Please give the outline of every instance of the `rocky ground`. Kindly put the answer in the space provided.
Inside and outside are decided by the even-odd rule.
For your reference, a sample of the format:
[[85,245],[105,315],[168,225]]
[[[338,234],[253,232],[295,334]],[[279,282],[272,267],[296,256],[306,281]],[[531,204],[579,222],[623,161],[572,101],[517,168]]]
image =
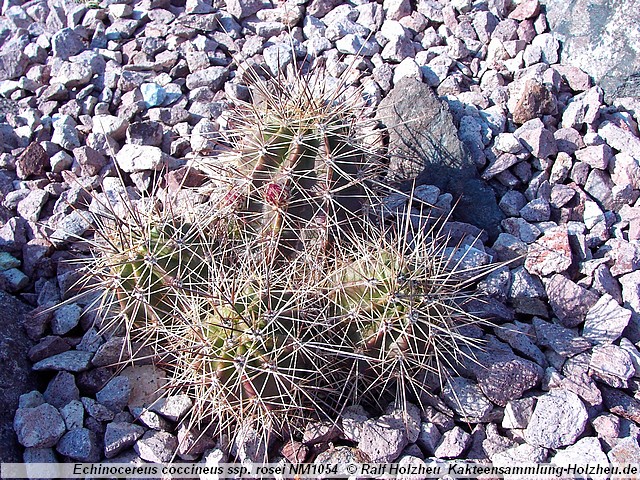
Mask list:
[[[0,357],[6,369],[0,373],[0,461],[167,461],[173,458],[214,463],[235,458],[246,462],[257,454],[249,435],[229,452],[179,422],[192,405],[186,396],[170,396],[147,411],[139,407],[162,382],[162,374],[153,365],[130,367],[114,378],[110,364],[119,357],[121,339],[100,337],[82,307],[72,302],[48,316],[27,313],[62,301],[76,278],[69,264],[69,240],[90,227],[76,209],[88,208],[89,192],[111,194],[118,168],[139,188],[148,188],[155,170],[183,168],[189,158],[212,152],[211,134],[225,127],[225,109],[249,94],[236,70],[246,61],[264,65],[273,73],[295,59],[322,57],[328,73],[336,77],[350,73],[390,134],[392,173],[399,179],[416,164],[406,164],[407,152],[420,152],[427,165],[419,168],[417,199],[444,209],[461,199],[449,231],[467,247],[472,263],[513,260],[480,284],[489,301],[484,305],[501,326],[483,334],[489,345],[479,359],[485,368],[469,364],[425,409],[411,408],[408,426],[392,409],[377,418],[355,406],[341,418],[341,428],[310,422],[303,437],[275,447],[272,459],[325,462],[351,458],[419,464],[424,458],[489,460],[498,465],[520,462],[636,462],[640,456],[640,202],[639,100],[630,83],[597,72],[608,56],[596,57],[591,77],[571,64],[558,38],[577,51],[583,46],[558,2],[487,0],[353,2],[289,0],[272,4],[258,0],[228,0],[224,6],[208,0],[105,0],[98,4],[55,0],[5,1],[0,22],[1,155],[0,302]],[[396,195],[386,199],[393,212],[406,210],[406,197]],[[626,59],[623,68],[638,66],[637,58]],[[614,12],[619,30],[626,13]]]

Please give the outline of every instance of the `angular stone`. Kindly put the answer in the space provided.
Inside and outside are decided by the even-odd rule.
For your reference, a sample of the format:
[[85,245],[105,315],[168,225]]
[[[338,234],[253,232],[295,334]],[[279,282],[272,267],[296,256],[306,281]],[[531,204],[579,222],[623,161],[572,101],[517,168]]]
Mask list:
[[627,380],[635,375],[635,368],[628,353],[623,349],[616,345],[599,345],[594,347],[591,360],[590,369],[596,377],[615,388],[628,388]]
[[125,422],[113,422],[108,424],[107,425],[104,437],[104,452],[106,458],[113,458],[125,450],[133,446],[138,439],[144,435],[144,428],[140,426]]
[[523,429],[527,427],[534,410],[535,402],[535,398],[530,397],[508,401],[504,411],[504,417],[502,423],[502,428],[513,429]]
[[546,290],[550,305],[562,325],[566,327],[573,327],[583,322],[589,310],[598,300],[598,296],[559,274],[554,274],[548,281],[546,285]]
[[524,265],[530,273],[541,276],[545,276],[555,272],[559,273],[565,271],[571,266],[572,260],[571,248],[569,242],[569,238],[568,231],[566,226],[560,226],[545,231],[544,235],[530,246]]
[[565,357],[570,357],[582,352],[591,348],[591,342],[584,338],[577,336],[575,332],[562,326],[546,322],[535,317],[533,322],[536,332],[536,336],[538,340],[538,344],[545,347],[549,347],[559,354]]
[[128,377],[124,376],[117,376],[108,382],[100,391],[96,393],[96,399],[105,406],[115,413],[121,412],[128,403],[131,392],[131,385]]
[[38,176],[44,174],[44,170],[48,162],[48,157],[43,147],[38,142],[33,142],[23,151],[16,161],[16,172],[19,179],[26,179],[31,176]]
[[612,413],[619,416],[640,424],[640,402],[634,398],[617,389],[613,389],[603,385],[601,388],[604,406]]
[[[594,437],[586,437],[577,441],[575,444],[561,450],[558,450],[552,459],[553,464],[557,465],[566,466],[579,464],[600,465],[609,464],[608,458],[603,451],[599,440]],[[596,479],[605,480],[609,476],[596,474],[591,478]]]
[[608,294],[604,294],[589,310],[586,315],[583,336],[597,344],[608,344],[612,343],[619,338],[631,319],[632,311],[622,307]]
[[47,403],[48,403],[59,409],[63,407],[73,400],[79,400],[79,391],[76,385],[74,376],[67,372],[59,372],[49,383],[44,393],[44,397]]
[[604,143],[600,145],[593,145],[576,151],[575,154],[577,160],[586,163],[595,169],[606,170],[612,157],[612,152],[610,147]]
[[22,408],[18,409],[15,416],[13,425],[17,435],[19,443],[26,447],[46,448],[55,446],[58,441],[65,432],[65,425],[63,419],[57,409],[49,404],[45,403],[34,408]]
[[[458,220],[476,225],[497,236],[500,222],[503,216],[494,199],[496,194],[477,176],[477,170],[473,160],[466,154],[462,144],[457,135],[450,113],[427,85],[411,78],[403,78],[378,106],[377,117],[389,130],[391,155],[389,180],[397,181],[417,176],[416,185],[424,184],[435,185],[442,191],[452,193],[456,198],[461,197],[457,210]],[[421,152],[418,158],[409,152]]]
[[451,408],[466,421],[475,422],[481,421],[493,408],[491,402],[486,398],[481,389],[476,383],[462,377],[455,377],[450,379],[444,387],[442,395],[447,405]]
[[61,438],[56,447],[57,452],[78,461],[90,463],[99,461],[101,457],[100,450],[95,433],[87,428],[78,428],[68,432]]
[[86,370],[90,367],[90,363],[93,353],[73,350],[74,351],[68,351],[49,357],[38,362],[33,365],[33,370],[38,371],[49,370],[53,370],[74,372],[78,372]]
[[151,431],[147,431],[142,438],[135,442],[134,449],[139,456],[144,460],[156,463],[167,463],[171,461],[178,445],[177,437],[167,432]]
[[554,449],[573,444],[584,430],[589,416],[584,405],[577,395],[564,389],[552,391],[539,397],[532,416],[528,425],[524,432],[524,438],[530,445]]
[[116,161],[119,167],[124,171],[128,173],[150,170],[160,170],[172,162],[172,157],[164,153],[160,148],[152,146],[146,145],[125,144],[121,150],[116,155]]
[[435,424],[430,422],[422,422],[420,428],[420,432],[417,441],[418,446],[424,450],[428,455],[433,455],[437,446],[442,438],[442,435]]
[[369,419],[362,424],[358,445],[360,450],[364,452],[371,460],[372,462],[383,463],[391,462],[397,459],[400,454],[409,442],[407,436],[406,428],[402,420],[397,417],[389,415],[385,415],[375,419]]
[[[534,79],[527,79],[524,83],[520,90],[519,95],[515,97],[517,101],[511,110],[513,122],[517,124],[523,124],[528,121],[546,114],[554,114],[557,110],[555,98],[548,88]],[[548,135],[545,135],[545,141],[549,139]]]
[[537,16],[540,10],[540,5],[538,0],[524,0],[518,4],[514,10],[510,13],[508,18],[513,19],[520,21],[535,17]]
[[640,456],[640,446],[637,438],[631,436],[620,439],[608,453],[609,461],[613,464],[631,464],[638,461],[637,460]]
[[193,406],[192,400],[186,395],[173,395],[159,400],[152,404],[149,409],[174,422],[178,422]]
[[489,368],[480,370],[478,374],[478,380],[481,390],[491,401],[500,406],[504,407],[508,401],[520,398],[525,391],[534,387],[539,383],[543,376],[542,368],[530,361],[522,359],[517,359],[511,361],[492,364]]
[[464,452],[468,449],[471,444],[472,437],[466,432],[456,425],[452,430],[445,432],[442,437],[440,442],[433,453],[436,458],[450,459],[457,458],[461,458]]
[[67,333],[77,326],[80,320],[80,317],[83,311],[81,307],[75,303],[67,304],[60,307],[55,311],[51,324],[52,328],[52,332],[56,335],[63,335]]

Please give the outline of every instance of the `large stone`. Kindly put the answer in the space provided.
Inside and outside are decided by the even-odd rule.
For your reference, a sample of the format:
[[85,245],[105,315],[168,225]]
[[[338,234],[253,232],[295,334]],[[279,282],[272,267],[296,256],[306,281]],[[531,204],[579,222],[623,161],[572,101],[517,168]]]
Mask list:
[[429,86],[411,78],[402,78],[379,105],[377,117],[388,129],[391,158],[389,180],[400,181],[416,178],[416,184],[436,185],[443,191],[449,192],[460,199],[455,215],[460,221],[473,224],[488,231],[491,236],[497,236],[500,222],[504,217],[497,204],[493,190],[479,178],[472,158],[466,153],[462,143],[459,139],[449,109],[437,97]]
[[528,360],[521,359],[518,359],[506,362],[498,362],[483,370],[478,373],[478,381],[483,393],[492,401],[498,405],[504,407],[508,401],[520,398],[525,391],[535,386],[540,382],[543,373],[541,367]]
[[598,300],[598,296],[592,292],[573,282],[562,275],[556,274],[546,283],[546,290],[550,305],[562,325],[566,327],[573,327],[583,322],[590,309]]
[[13,428],[13,417],[17,409],[20,395],[35,388],[35,379],[30,367],[27,357],[27,353],[32,346],[32,342],[27,337],[21,325],[23,316],[30,310],[26,305],[0,290],[0,317],[1,321],[0,336],[0,387],[0,447],[0,463],[11,462],[22,462],[22,457]]
[[[640,5],[637,0],[621,0],[614,2],[603,0],[546,0],[546,16],[552,32],[563,43],[561,63],[575,66],[589,74],[604,89],[607,100],[618,97],[631,97],[640,95]],[[582,12],[579,16],[573,12]]]
[[20,444],[26,447],[35,447],[40,448],[53,447],[63,435],[65,431],[65,424],[62,417],[56,408],[49,404],[45,403],[36,407],[18,409],[13,423]]
[[608,344],[612,343],[619,338],[631,319],[632,311],[622,307],[608,294],[604,294],[595,305],[590,308],[586,315],[583,336],[593,341],[598,344]]
[[585,406],[577,395],[564,389],[559,389],[550,392],[538,398],[534,412],[524,433],[524,437],[528,444],[541,447],[554,449],[573,444],[578,437],[584,430],[588,419],[588,415]]

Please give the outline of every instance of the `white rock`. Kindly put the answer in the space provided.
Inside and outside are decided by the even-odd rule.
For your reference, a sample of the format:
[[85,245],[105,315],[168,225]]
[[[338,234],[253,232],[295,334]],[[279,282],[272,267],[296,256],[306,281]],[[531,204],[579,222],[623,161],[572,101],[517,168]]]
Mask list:
[[524,438],[530,445],[555,449],[572,444],[584,430],[588,419],[588,415],[583,403],[575,393],[559,388],[539,397],[536,407],[527,428],[524,432]]
[[160,170],[170,162],[172,157],[164,153],[160,148],[153,146],[129,144],[125,144],[116,156],[116,161],[119,167],[124,171],[128,173],[137,172],[147,170]]

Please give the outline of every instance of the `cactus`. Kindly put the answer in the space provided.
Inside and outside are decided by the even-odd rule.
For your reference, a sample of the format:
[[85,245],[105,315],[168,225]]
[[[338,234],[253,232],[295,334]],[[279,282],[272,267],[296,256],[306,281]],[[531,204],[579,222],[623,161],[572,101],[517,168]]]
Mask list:
[[129,340],[153,347],[155,358],[172,373],[171,389],[189,392],[194,400],[193,422],[213,422],[220,432],[234,436],[239,425],[255,424],[266,440],[271,429],[295,431],[300,419],[311,414],[327,418],[354,400],[381,402],[390,392],[402,400],[421,397],[426,390],[424,372],[435,372],[441,378],[460,356],[480,342],[464,334],[464,326],[482,321],[464,311],[463,304],[478,272],[465,272],[452,264],[437,230],[412,226],[409,215],[402,217],[396,230],[375,223],[369,214],[379,209],[379,163],[354,132],[362,117],[362,106],[316,79],[298,75],[293,81],[258,82],[253,88],[265,99],[261,105],[238,105],[236,127],[229,135],[230,151],[192,163],[210,175],[210,202],[193,210],[174,211],[169,196],[162,205],[155,196],[141,200],[119,199],[119,208],[108,202],[96,219],[95,257],[86,273],[101,293],[98,305],[109,329],[123,330]]
[[361,120],[362,106],[352,101],[346,101],[332,90],[323,90],[321,80],[300,77],[290,83],[279,78],[277,82],[256,81],[255,88],[264,102],[257,106],[245,104],[238,107],[237,131],[230,133],[230,141],[234,147],[228,154],[201,161],[198,166],[223,177],[231,186],[222,196],[219,204],[223,207],[233,205],[235,212],[245,226],[268,245],[267,254],[275,251],[285,258],[290,258],[301,252],[321,251],[330,243],[347,232],[353,231],[363,221],[370,201],[376,196],[372,188],[377,171],[376,164],[369,152],[356,137],[354,124]]
[[356,248],[342,260],[328,280],[327,289],[333,315],[341,320],[344,343],[341,351],[351,351],[356,365],[349,367],[361,401],[380,405],[381,399],[392,400],[402,404],[409,399],[419,403],[435,387],[428,377],[433,375],[441,387],[463,359],[472,359],[474,349],[482,346],[483,341],[469,334],[468,329],[471,325],[481,325],[489,323],[465,309],[467,303],[475,298],[472,287],[479,279],[498,266],[494,265],[466,268],[461,266],[464,258],[455,258],[458,248],[447,248],[448,239],[442,234],[441,223],[425,230],[424,225],[430,219],[423,219],[418,228],[413,227],[408,213],[400,219],[398,229],[370,227],[365,237],[350,243]]

